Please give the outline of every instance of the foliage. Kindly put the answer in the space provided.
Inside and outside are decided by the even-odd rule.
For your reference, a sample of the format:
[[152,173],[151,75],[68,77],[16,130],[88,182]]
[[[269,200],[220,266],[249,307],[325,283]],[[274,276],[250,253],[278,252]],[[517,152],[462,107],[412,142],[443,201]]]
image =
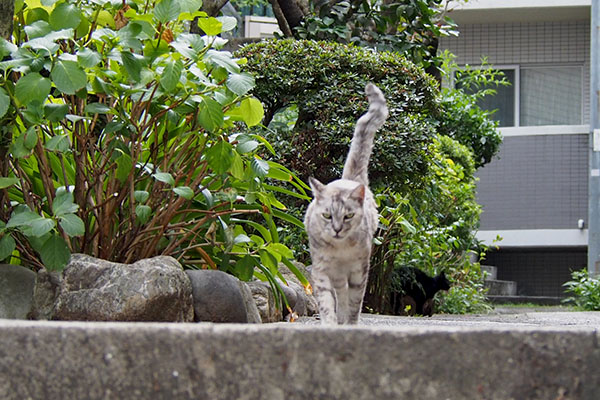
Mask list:
[[285,40],[277,40],[248,45],[236,54],[248,59],[248,70],[255,74],[257,84],[252,93],[265,104],[265,124],[269,124],[274,115],[289,107],[295,107],[297,118],[294,128],[267,132],[266,137],[276,147],[280,162],[298,173],[304,181],[311,175],[325,182],[338,178],[341,174],[356,120],[368,108],[364,89],[366,82],[375,82],[385,93],[390,109],[390,118],[376,136],[370,174],[373,186],[390,186],[399,190],[419,183],[427,168],[426,153],[433,134],[434,124],[431,119],[436,110],[435,97],[437,93],[433,80],[405,58],[395,54],[325,42]]
[[[291,265],[292,252],[279,241],[276,219],[302,225],[273,194],[283,188],[266,185],[265,179],[283,180],[296,188],[285,192],[305,199],[304,186],[288,169],[257,154],[269,155],[273,148],[262,136],[239,133],[241,125],[254,126],[263,119],[263,105],[248,93],[256,85],[253,77],[241,69],[246,62],[218,49],[225,43],[218,35],[235,27],[235,18],[210,18],[198,10],[201,0],[162,0],[155,4],[140,0],[126,3],[103,0],[81,3],[70,0],[27,0],[18,4],[13,41],[0,40],[0,107],[0,260],[10,258],[35,268],[62,269],[72,252],[81,252],[112,261],[129,262],[160,254],[172,255],[189,267],[218,268],[246,280],[255,275],[274,283],[279,261]],[[186,28],[195,17],[205,35],[188,34]]]
[[573,303],[578,308],[588,311],[600,311],[600,279],[597,277],[590,276],[587,269],[577,271],[573,271],[571,275],[572,276],[572,280],[565,283],[566,292],[572,295],[563,301]]
[[499,150],[503,138],[498,130],[498,122],[491,119],[493,112],[483,110],[477,105],[477,101],[486,96],[494,95],[496,92],[493,87],[510,84],[504,77],[501,71],[495,70],[483,59],[482,68],[459,67],[454,61],[455,57],[446,51],[441,57],[444,61],[441,68],[445,79],[452,86],[442,88],[440,99],[440,113],[438,133],[451,137],[470,148],[474,155],[475,167],[480,167],[490,162]]
[[403,0],[394,2],[363,0],[312,0],[310,4],[312,13],[297,30],[297,36],[302,39],[325,40],[393,51],[406,55],[411,61],[426,68],[432,64],[438,66],[440,62],[436,55],[437,49],[437,41],[439,37],[457,34],[454,22],[444,14],[449,3],[439,0]]
[[474,235],[479,220],[480,206],[476,203],[474,169],[470,151],[451,138],[440,136],[434,140],[429,153],[431,168],[423,187],[404,196],[387,189],[375,195],[379,204],[381,227],[374,250],[368,293],[369,306],[378,311],[389,311],[389,292],[393,284],[394,269],[401,266],[412,266],[434,275],[444,270],[453,287],[447,294],[438,294],[438,310],[443,312],[460,313],[486,310],[482,273],[479,264],[470,261],[469,253],[480,246]]

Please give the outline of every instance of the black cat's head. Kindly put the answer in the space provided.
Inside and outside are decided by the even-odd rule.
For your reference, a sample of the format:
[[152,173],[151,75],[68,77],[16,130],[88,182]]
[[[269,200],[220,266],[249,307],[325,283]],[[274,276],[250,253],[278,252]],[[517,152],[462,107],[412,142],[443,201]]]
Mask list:
[[446,276],[444,271],[441,272],[441,273],[434,278],[436,283],[436,288],[438,291],[441,290],[449,290],[450,288],[450,283]]

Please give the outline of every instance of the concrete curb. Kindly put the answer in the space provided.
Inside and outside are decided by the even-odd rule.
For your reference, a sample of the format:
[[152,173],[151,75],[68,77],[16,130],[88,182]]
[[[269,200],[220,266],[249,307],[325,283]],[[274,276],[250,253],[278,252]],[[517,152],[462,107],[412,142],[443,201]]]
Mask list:
[[600,350],[597,330],[593,328],[564,329],[546,328],[486,328],[416,327],[400,329],[362,326],[354,327],[326,327],[296,324],[244,325],[239,324],[97,323],[0,320],[0,398],[5,399],[315,399],[504,399],[598,399],[600,391]]

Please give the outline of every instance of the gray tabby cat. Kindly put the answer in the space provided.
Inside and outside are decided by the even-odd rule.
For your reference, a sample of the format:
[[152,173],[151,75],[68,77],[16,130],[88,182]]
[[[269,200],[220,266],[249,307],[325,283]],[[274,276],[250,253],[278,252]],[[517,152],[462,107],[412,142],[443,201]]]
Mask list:
[[374,133],[384,124],[389,112],[383,94],[374,84],[368,84],[365,89],[369,102],[369,110],[357,122],[354,134],[341,179],[336,180],[325,185],[313,178],[309,179],[314,197],[307,210],[305,217],[305,224],[309,239],[309,246],[313,265],[312,274],[315,293],[318,302],[321,321],[325,324],[357,324],[367,283],[372,241],[378,222],[378,214],[372,192],[368,189],[368,165],[373,146]]

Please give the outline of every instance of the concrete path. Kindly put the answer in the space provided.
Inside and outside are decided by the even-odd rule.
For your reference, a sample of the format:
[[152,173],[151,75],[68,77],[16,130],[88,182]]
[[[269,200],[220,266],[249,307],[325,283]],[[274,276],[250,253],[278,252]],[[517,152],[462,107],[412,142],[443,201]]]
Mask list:
[[323,327],[314,319],[302,319],[300,323],[260,325],[213,324],[113,323],[51,322],[0,320],[0,399],[286,399],[378,399],[457,400],[600,399],[600,313],[527,312],[515,314],[494,314],[483,316],[435,316],[431,318],[364,316],[359,327]]

